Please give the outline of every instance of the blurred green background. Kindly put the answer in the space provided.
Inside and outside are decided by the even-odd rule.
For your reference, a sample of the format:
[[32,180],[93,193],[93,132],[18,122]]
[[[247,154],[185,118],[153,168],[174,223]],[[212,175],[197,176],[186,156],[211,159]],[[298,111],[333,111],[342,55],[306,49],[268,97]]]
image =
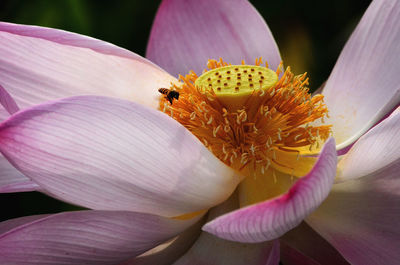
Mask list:
[[[267,22],[278,44],[282,56],[286,65],[290,65],[296,74],[308,71],[310,78],[310,86],[313,91],[327,79],[343,46],[369,4],[369,0],[304,1],[288,0],[274,1],[260,0],[251,1]],[[153,20],[160,1],[126,0],[113,1],[101,0],[0,0],[0,20],[15,23],[39,25],[61,29],[87,35],[110,42],[144,56],[147,42]],[[2,215],[0,221],[20,216],[44,213],[52,213],[68,210],[79,209],[73,206],[65,204],[36,192],[14,194],[0,194],[0,202]]]

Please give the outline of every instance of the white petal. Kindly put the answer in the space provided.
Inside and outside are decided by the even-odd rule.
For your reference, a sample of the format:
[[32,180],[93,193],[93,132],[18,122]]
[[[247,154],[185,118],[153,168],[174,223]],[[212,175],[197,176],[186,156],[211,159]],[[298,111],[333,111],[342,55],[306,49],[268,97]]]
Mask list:
[[17,113],[0,125],[0,151],[25,175],[40,185],[46,192],[66,201],[90,208],[102,210],[126,210],[153,213],[169,216],[174,216],[200,210],[207,209],[225,200],[232,193],[239,181],[239,176],[230,168],[217,159],[199,140],[180,124],[163,113],[132,102],[118,99],[95,96],[83,96],[70,98],[39,105]]
[[331,118],[325,121],[329,124],[333,124],[333,132],[339,149],[343,148],[356,140],[391,110],[400,103],[400,62],[399,58],[400,50],[400,2],[396,0],[377,0],[372,2],[362,19],[344,48],[324,88],[325,101],[328,107]]
[[331,193],[321,206],[306,219],[307,223],[327,240],[331,244],[352,264],[372,265],[379,264],[397,264],[400,259],[400,254],[399,250],[400,242],[400,192],[400,159],[396,159],[398,160],[386,167],[379,170],[368,176],[336,184],[334,186]]
[[338,164],[338,172],[337,181],[343,181],[353,179],[365,176],[389,166],[396,161],[400,159],[400,111],[396,111],[391,115],[373,128],[360,138],[351,148],[349,152],[345,155],[343,157]]

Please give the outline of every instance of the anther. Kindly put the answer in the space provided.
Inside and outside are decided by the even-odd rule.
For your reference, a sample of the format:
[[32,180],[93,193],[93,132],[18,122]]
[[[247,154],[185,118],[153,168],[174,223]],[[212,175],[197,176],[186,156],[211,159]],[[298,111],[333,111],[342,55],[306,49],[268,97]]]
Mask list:
[[222,152],[225,154],[227,154],[227,152],[225,148],[225,147],[224,143],[222,146]]
[[275,94],[276,90],[275,92],[275,88],[274,90],[273,88],[270,94],[271,97]]
[[237,158],[237,153],[233,150],[232,152],[234,156],[234,158]]
[[225,125],[224,128],[224,130],[227,134],[230,130],[230,126],[229,125]]
[[229,155],[227,152],[223,160],[226,161]]
[[266,171],[269,167],[271,163],[270,159],[267,159],[267,163],[265,167],[265,169]]
[[244,110],[243,113],[242,111],[238,117],[240,120],[241,118],[241,122],[245,122],[247,119],[247,114]]
[[211,124],[213,120],[213,116],[210,116],[209,120],[207,121],[207,125],[210,125]]
[[213,128],[213,137],[216,137],[219,129],[220,129],[221,125],[217,125],[219,126]]
[[255,149],[253,142],[251,146],[249,149],[252,153],[253,157],[255,155],[256,147]]

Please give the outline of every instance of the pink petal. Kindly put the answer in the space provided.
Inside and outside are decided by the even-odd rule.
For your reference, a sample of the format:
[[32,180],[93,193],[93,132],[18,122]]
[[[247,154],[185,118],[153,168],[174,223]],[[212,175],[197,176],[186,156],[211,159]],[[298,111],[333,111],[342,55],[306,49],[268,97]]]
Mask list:
[[[38,186],[35,184],[28,178],[24,176],[17,170],[0,154],[0,193],[9,192],[28,191],[35,190]],[[0,84],[0,104],[4,107],[5,111],[0,109],[0,117],[7,117],[11,114],[18,112],[19,108],[14,100],[8,92]]]
[[[241,265],[279,265],[279,241],[270,242],[266,242],[255,244],[241,243],[224,240],[204,232],[202,232],[199,238],[187,253],[174,263],[174,265],[199,265],[218,264]],[[208,219],[211,220],[220,215],[239,208],[238,195],[236,191],[226,202],[214,208],[209,212]]]
[[40,186],[31,180],[28,179],[28,180],[16,182],[14,183],[0,186],[0,193],[11,193],[22,192],[37,191],[41,189]]
[[400,180],[399,176],[400,166],[400,158],[394,162],[367,176],[334,185],[331,193],[323,204],[312,214],[306,219],[307,223],[327,240],[331,244],[352,264],[374,265],[377,264],[397,264],[400,259],[400,254],[399,250],[400,242],[400,192]]
[[0,83],[16,101],[20,108],[24,108],[50,100],[64,97],[87,94],[108,96],[129,99],[151,106],[157,106],[157,88],[170,85],[175,79],[167,73],[149,61],[137,55],[126,50],[104,42],[80,35],[54,29],[5,23],[0,23]]
[[33,191],[39,189],[38,185],[25,176],[15,168],[0,154],[0,193],[20,192],[27,191]]
[[124,262],[118,265],[170,265],[185,253],[193,244],[200,234],[201,228],[205,220],[203,219],[192,226],[175,238],[160,245],[134,258]]
[[275,70],[281,60],[278,48],[272,35],[266,23],[257,11],[248,1],[242,0],[221,1],[205,0],[200,1],[192,0],[164,0],[158,10],[152,29],[147,49],[146,57],[159,65],[175,76],[188,73],[189,70],[194,70],[197,74],[201,74],[206,65],[208,59],[217,59],[221,57],[226,61],[233,64],[240,64],[243,59],[249,64],[253,64],[256,58],[262,56],[264,60],[268,60],[269,65]]
[[53,215],[30,222],[8,231],[0,236],[0,256],[3,264],[108,264],[116,264],[130,257],[138,255],[181,232],[199,219],[199,218],[182,221],[141,213],[117,211],[80,211],[76,212],[67,212]]
[[232,193],[239,181],[239,176],[207,150],[201,142],[180,124],[163,113],[129,101],[96,96],[83,96],[70,98],[39,105],[17,113],[0,126],[0,151],[25,175],[40,185],[47,193],[71,203],[98,210],[126,210],[153,213],[168,216],[173,216],[209,208],[225,200]]
[[358,140],[346,155],[342,158],[338,164],[338,167],[340,172],[338,178],[341,181],[363,177],[378,171],[400,160],[400,111],[400,107],[387,118],[369,131]]
[[148,61],[137,55],[123,48],[114,45],[91,37],[78,34],[57,29],[41,27],[37,26],[29,25],[21,25],[10,23],[4,22],[0,22],[0,31],[7,32],[18,35],[42,39],[61,44],[70,46],[77,47],[87,48],[100,53],[122,57],[136,60],[140,60],[144,62],[148,63]]
[[228,241],[220,239],[212,235],[203,233],[189,251],[173,264],[176,265],[194,265],[219,264],[242,265],[252,264],[253,265],[278,265],[280,260],[279,247],[279,241],[267,242],[255,244],[248,244]]
[[11,219],[1,222],[0,223],[0,235],[19,226],[21,226],[34,221],[45,217],[50,216],[50,214],[45,214],[41,215],[38,215],[21,217],[19,218]]
[[288,265],[292,264],[297,265],[312,265],[316,264],[331,265],[349,265],[349,264],[336,249],[304,222],[303,221],[300,225],[290,231],[280,238],[281,246],[282,260],[283,264]]
[[12,114],[18,111],[19,109],[15,101],[7,91],[0,85],[0,103],[9,114]]
[[222,216],[206,224],[203,228],[203,230],[225,239],[241,242],[261,242],[278,238],[286,232],[300,224],[302,220],[320,205],[323,200],[327,197],[333,183],[336,172],[337,159],[334,139],[330,138],[325,144],[317,161],[310,173],[296,182],[287,193],[273,199],[244,208]]
[[400,1],[383,0],[381,1],[373,1],[354,32],[344,48],[324,89],[325,101],[329,108],[331,119],[326,123],[333,123],[334,136],[338,143],[338,148],[342,148],[352,143],[364,133],[400,102],[400,77],[398,69],[400,69],[400,61],[397,57],[400,53]]

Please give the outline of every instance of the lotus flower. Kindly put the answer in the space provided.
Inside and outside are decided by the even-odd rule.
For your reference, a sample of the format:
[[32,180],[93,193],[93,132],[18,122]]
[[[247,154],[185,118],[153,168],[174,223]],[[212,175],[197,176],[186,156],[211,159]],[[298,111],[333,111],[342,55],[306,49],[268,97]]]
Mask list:
[[[91,210],[25,217],[6,221],[0,224],[0,256],[2,264],[278,264],[280,259],[286,264],[394,264],[399,261],[400,231],[398,225],[400,219],[399,142],[400,60],[400,2],[392,0],[374,0],[343,50],[322,92],[324,96],[308,96],[305,75],[294,76],[288,68],[283,71],[277,46],[265,22],[247,1],[202,1],[164,0],[160,6],[151,32],[146,59],[128,51],[98,40],[54,29],[4,23],[0,23],[0,100],[5,109],[1,111],[0,140],[1,192],[37,190],[64,201],[85,207]],[[181,94],[170,102],[156,91],[160,88],[174,89]],[[249,91],[253,70],[259,73],[260,85]],[[244,75],[248,81],[235,85],[229,77],[228,71],[235,71],[235,84]],[[209,61],[208,70],[202,73],[206,62],[213,57],[226,60]],[[228,89],[226,93],[215,85],[218,80]],[[251,62],[257,57],[255,65],[242,65],[240,61]],[[260,56],[268,62],[268,67],[262,66]],[[208,79],[213,90],[205,90]],[[180,82],[174,78],[180,73]]]

